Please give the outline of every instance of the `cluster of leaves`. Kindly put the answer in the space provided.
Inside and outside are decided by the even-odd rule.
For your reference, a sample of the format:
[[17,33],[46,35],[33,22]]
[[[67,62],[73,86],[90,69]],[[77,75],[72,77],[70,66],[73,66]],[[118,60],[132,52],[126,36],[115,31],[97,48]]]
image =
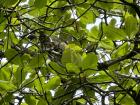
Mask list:
[[[140,4],[139,0],[26,0],[0,0],[0,105],[9,105],[17,103],[19,105],[88,105],[99,104],[106,105],[104,104],[117,105],[139,105],[140,103],[139,99],[140,95],[140,46],[140,30],[139,26],[140,20]],[[95,25],[91,29],[87,29],[87,24],[91,24]]]

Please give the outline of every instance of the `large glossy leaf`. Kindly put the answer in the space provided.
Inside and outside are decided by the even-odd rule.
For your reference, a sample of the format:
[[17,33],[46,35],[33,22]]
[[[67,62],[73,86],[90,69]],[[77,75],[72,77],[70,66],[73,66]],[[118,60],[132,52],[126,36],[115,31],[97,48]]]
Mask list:
[[65,68],[62,68],[64,67],[60,65],[55,62],[50,62],[49,64],[51,68],[52,72],[52,73],[65,74],[66,74],[66,72]]
[[138,30],[137,19],[132,16],[127,16],[125,20],[125,30],[128,36],[129,34],[130,37],[135,35]]
[[96,55],[94,53],[90,53],[88,54],[83,58],[82,67],[83,71],[85,69],[93,68],[96,68],[98,60]]
[[14,49],[8,49],[7,51],[6,49],[5,55],[9,62],[13,63],[14,64],[21,65],[22,64],[22,60],[19,53]]
[[34,68],[39,67],[40,67],[45,63],[44,59],[43,54],[37,54],[36,56],[32,58],[29,64],[30,66]]
[[0,91],[1,89],[4,90],[11,91],[16,89],[16,85],[15,87],[11,82],[2,80],[0,80]]
[[3,2],[3,6],[7,7],[11,7],[15,5],[19,0],[6,0]]
[[48,81],[48,82],[45,87],[46,90],[52,90],[59,86],[61,81],[60,78],[61,77],[56,76],[52,78]]
[[120,40],[125,39],[127,35],[124,31],[124,30],[110,26],[104,26],[104,27],[103,31],[105,35],[108,39],[115,40]]
[[34,96],[26,95],[25,96],[25,100],[28,105],[36,105],[37,101]]
[[[112,9],[115,3],[108,3],[102,2],[98,2],[97,5],[107,10],[108,10]],[[106,2],[113,2],[113,0],[109,0]]]
[[76,74],[80,73],[80,70],[75,64],[71,63],[67,63],[66,66],[67,71],[71,73],[76,73]]
[[65,65],[67,63],[71,63],[72,57],[72,56],[74,52],[69,49],[66,49],[63,53],[61,60],[62,64]]
[[10,80],[10,78],[11,72],[10,74],[11,68],[6,67],[0,70],[0,80],[5,80],[6,81]]
[[[61,86],[57,88],[56,87],[55,95],[54,93],[54,98],[61,96],[62,96],[62,97],[58,98],[51,103],[55,104],[60,104],[63,98],[64,97],[62,95],[65,94],[65,91],[63,87]],[[65,95],[65,97],[66,97],[66,96]]]
[[89,82],[91,83],[95,83],[98,82],[96,83],[100,82],[98,83],[107,82],[111,82],[113,80],[107,75],[96,75],[98,76],[93,76],[89,78],[88,79]]
[[[70,105],[103,104],[112,105],[116,104],[125,105],[135,105],[135,101],[139,104],[139,85],[140,55],[138,51],[140,47],[139,42],[139,36],[135,37],[139,31],[139,4],[134,2],[139,0],[0,0],[0,105],[18,104],[25,105]],[[130,53],[130,56],[126,55]],[[104,98],[105,95],[105,102]]]
[[36,8],[43,8],[46,4],[47,0],[35,0],[34,4]]
[[[126,105],[124,104],[131,105],[136,105],[135,101],[133,100],[131,96],[127,95],[125,95],[125,96],[121,94],[121,96],[120,94],[118,98],[117,96],[117,101],[122,105]],[[120,102],[120,100],[121,100],[121,101]]]
[[87,39],[92,42],[97,42],[99,39],[99,28],[98,30],[97,26],[94,26],[88,33],[88,38]]
[[29,105],[26,103],[21,103],[21,105]]
[[25,79],[26,74],[24,69],[21,67],[17,68],[17,69],[15,73],[15,77],[17,86],[20,86]]
[[103,39],[99,44],[99,46],[106,49],[107,50],[113,50],[114,48],[114,44],[112,40],[107,39]]
[[38,92],[42,92],[43,90],[41,89],[44,89],[43,86],[45,82],[45,78],[41,77],[38,78],[40,79],[35,79],[35,81],[33,83],[35,88]]
[[61,61],[63,65],[66,65],[68,63],[73,63],[79,66],[80,67],[81,67],[82,59],[81,55],[78,53],[77,53],[71,49],[69,48],[67,49],[65,49],[62,56]]
[[[80,16],[80,20],[83,24],[87,24],[95,22],[95,18],[96,20],[94,12],[92,10],[86,11],[86,9],[82,8],[77,8],[78,14],[79,18]],[[83,15],[83,16],[82,17],[82,15]]]
[[38,105],[48,105],[47,101],[44,99],[40,99],[37,104]]
[[111,56],[113,57],[111,58],[115,58],[121,56],[122,56],[128,53],[130,49],[129,48],[128,43],[123,43],[125,44],[121,45],[118,49],[114,50],[114,51]]
[[83,105],[86,104],[86,100],[82,98],[80,99],[77,100],[77,102],[80,102],[78,103]]
[[82,51],[82,48],[79,46],[75,44],[70,44],[66,46],[66,49],[70,49],[77,52]]
[[10,34],[11,41],[15,44],[18,44],[19,41],[17,37],[16,38],[16,34],[15,36],[12,32],[12,34]]
[[2,12],[0,12],[0,23],[4,22],[5,18],[4,17],[4,13]]

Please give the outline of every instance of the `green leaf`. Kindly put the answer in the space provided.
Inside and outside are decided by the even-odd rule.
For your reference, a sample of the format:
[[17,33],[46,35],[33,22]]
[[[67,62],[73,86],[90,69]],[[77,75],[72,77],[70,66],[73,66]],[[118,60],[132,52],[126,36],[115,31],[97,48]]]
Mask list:
[[107,75],[96,75],[98,76],[93,76],[88,78],[88,81],[91,83],[101,82],[99,83],[103,82],[109,82],[113,80]]
[[76,51],[77,52],[82,51],[82,48],[79,46],[75,44],[68,44],[66,47],[66,49],[70,49]]
[[106,35],[108,39],[113,40],[121,40],[126,38],[127,34],[121,29],[110,26],[104,26],[104,27],[103,31],[105,35]]
[[5,28],[6,22],[4,22],[0,24],[0,32],[3,32]]
[[89,32],[88,34],[88,38],[87,39],[92,42],[97,42],[99,39],[99,31],[97,27],[98,26],[94,26]]
[[23,68],[22,67],[18,67],[15,73],[15,75],[17,86],[20,86],[21,84],[25,79],[26,74]]
[[1,18],[4,18],[0,16],[0,32],[3,32],[6,26],[7,22],[7,21]]
[[36,105],[36,100],[34,96],[29,95],[25,95],[25,100],[28,105]]
[[[64,96],[63,95],[64,93],[65,95],[65,91],[63,87],[62,86],[58,86],[60,87],[56,88],[54,96],[54,98],[57,98],[55,99],[57,100],[52,101],[54,102],[52,103],[55,105],[57,104],[60,105],[60,103],[61,103]],[[55,97],[58,97],[61,96],[62,95],[62,97],[58,98]],[[66,95],[65,98],[67,97]]]
[[38,101],[37,105],[48,105],[47,101],[44,99],[42,98]]
[[34,87],[36,88],[38,92],[42,92],[42,86],[43,86],[45,82],[45,78],[41,77],[40,79],[36,79],[33,83],[34,83]]
[[109,24],[110,26],[115,27],[116,21],[116,19],[112,18]]
[[5,3],[4,1],[3,6],[7,7],[11,7],[15,5],[19,0],[5,0]]
[[19,41],[15,34],[11,33],[10,36],[12,42],[14,42],[12,43],[16,45],[16,43],[17,45]]
[[83,89],[83,93],[90,97],[94,97],[96,100],[95,92],[93,89],[92,91],[90,87],[86,87]]
[[5,68],[4,66],[4,68],[0,70],[0,80],[6,80],[6,81],[10,80],[11,72],[11,68],[6,66]]
[[21,103],[21,105],[29,105],[26,103]]
[[[87,9],[84,9],[84,8],[77,8],[77,11],[78,11],[78,15],[80,17],[80,20],[82,23],[86,25],[90,23],[94,23],[96,18],[95,18],[94,12],[92,10],[86,11]],[[82,15],[82,16],[81,15]],[[81,17],[80,16],[81,16]]]
[[36,56],[32,58],[29,64],[32,68],[41,67],[45,62],[43,56],[43,54],[37,54]]
[[5,36],[4,43],[4,50],[11,49],[11,39],[7,36],[6,38]]
[[127,16],[125,20],[125,30],[128,36],[129,34],[130,37],[135,35],[138,30],[137,19],[132,16]]
[[79,74],[80,72],[80,70],[75,64],[71,63],[67,63],[66,66],[68,72],[73,73]]
[[3,12],[0,12],[0,24],[5,21],[4,14]]
[[124,44],[120,46],[116,51],[115,49],[111,56],[113,58],[119,57],[124,55],[128,53],[130,49],[129,48],[128,43],[124,43]]
[[16,86],[12,84],[12,83],[8,81],[0,80],[0,89],[10,91],[16,89]]
[[48,90],[52,90],[59,86],[61,81],[59,77],[58,76],[54,76],[56,77],[51,78],[45,86],[45,88],[48,92]]
[[22,60],[19,53],[14,49],[8,49],[7,51],[6,49],[5,55],[9,62],[10,61],[12,61],[10,62],[14,64],[21,65],[22,64]]
[[127,2],[132,3],[133,3],[133,0],[126,0]]
[[52,70],[54,71],[51,71],[59,74],[66,74],[66,70],[61,66],[59,65],[55,62],[50,62],[49,65],[50,65]]
[[118,90],[120,90],[120,87],[116,86],[111,86],[110,88],[109,86],[109,91]]
[[97,63],[98,61],[97,57],[94,53],[90,53],[88,54],[83,58],[82,67],[83,71],[85,69],[93,68],[96,68],[97,67]]
[[16,18],[12,18],[11,23],[12,25],[16,25],[20,24],[20,21]]
[[[110,3],[98,2],[97,5],[98,6],[105,9],[110,10],[112,9],[115,3]],[[107,2],[113,2],[113,0],[107,0]]]
[[114,48],[114,44],[112,40],[106,39],[105,39],[101,40],[101,42],[99,44],[99,46],[107,50],[113,50]]
[[0,39],[3,39],[5,37],[5,33],[3,32],[1,32],[0,35]]
[[73,51],[69,50],[71,49],[68,49],[64,50],[64,51],[62,55],[61,61],[63,65],[66,65],[66,63],[71,63],[71,62]]
[[9,102],[14,98],[13,94],[9,92],[10,93],[5,94],[7,95],[3,97],[4,101]]
[[48,0],[35,0],[34,4],[36,8],[40,8],[39,9],[44,7],[46,5],[47,1]]
[[64,94],[65,91],[63,87],[61,86],[57,88],[55,94],[54,98],[55,97],[59,97],[57,96]]
[[[33,81],[35,79],[35,74],[37,73],[32,73],[30,76],[30,78],[26,79],[22,82],[22,86],[26,85],[27,88],[31,88],[35,85],[36,85],[36,83],[34,84],[34,82],[32,84],[31,81]],[[38,88],[41,86],[39,85],[37,86],[40,86],[36,88]],[[36,81],[37,82],[36,80],[35,83]]]
[[64,0],[58,0],[60,1],[55,1],[57,2],[56,5],[57,8],[60,8],[66,5],[68,3]]
[[80,54],[78,53],[77,53],[69,48],[67,49],[65,49],[62,55],[61,61],[63,65],[66,65],[68,63],[72,63],[78,65],[80,67],[81,67],[81,63],[82,59]]
[[82,98],[77,100],[75,100],[81,104],[79,105],[85,105],[86,104],[86,100]]
[[122,105],[136,105],[135,101],[132,99],[132,97],[127,94],[125,96],[121,94],[120,94],[118,98],[117,96],[117,101]]

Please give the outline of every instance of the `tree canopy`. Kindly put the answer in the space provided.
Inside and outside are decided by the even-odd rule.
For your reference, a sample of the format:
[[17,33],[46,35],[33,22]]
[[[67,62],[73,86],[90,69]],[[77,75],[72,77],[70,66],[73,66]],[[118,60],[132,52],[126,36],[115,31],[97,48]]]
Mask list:
[[0,0],[0,105],[140,105],[140,45],[140,0],[26,0]]

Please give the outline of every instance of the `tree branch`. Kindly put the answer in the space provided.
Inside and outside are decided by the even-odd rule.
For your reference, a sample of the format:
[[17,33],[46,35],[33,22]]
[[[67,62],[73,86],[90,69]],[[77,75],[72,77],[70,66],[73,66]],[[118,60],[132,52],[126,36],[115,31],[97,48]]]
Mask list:
[[125,55],[112,60],[106,61],[102,63],[98,63],[98,68],[99,70],[102,69],[104,70],[108,68],[108,67],[117,63],[124,60],[129,59],[138,54],[139,52],[140,54],[140,48],[138,48],[139,39],[138,41],[137,39],[139,38],[140,34],[140,32],[139,32],[135,35],[134,42],[134,46],[132,51]]
[[140,19],[140,10],[139,6],[133,3],[130,3],[124,0],[119,0],[122,2],[126,5],[127,5],[133,8],[139,17]]

